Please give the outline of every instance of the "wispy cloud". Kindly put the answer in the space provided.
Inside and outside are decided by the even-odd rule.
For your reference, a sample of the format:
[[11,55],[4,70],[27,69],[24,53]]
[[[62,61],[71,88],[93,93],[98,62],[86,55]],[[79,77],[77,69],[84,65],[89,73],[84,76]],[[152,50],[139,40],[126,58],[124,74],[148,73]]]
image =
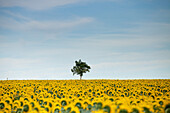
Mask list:
[[[140,48],[148,48],[148,47],[153,49],[154,48],[160,48],[166,46],[167,46],[168,43],[170,43],[170,39],[166,37],[161,37],[161,38],[158,36],[154,36],[138,35],[133,35],[125,34],[121,35],[117,34],[96,34],[98,35],[93,35],[83,39],[79,39],[83,42],[88,42],[89,47],[98,47],[109,48],[107,47],[116,48],[123,48],[128,47],[126,50],[129,48],[129,49],[133,49],[130,47]],[[85,43],[80,44],[85,46],[87,44]],[[76,45],[76,46],[80,46],[81,45]]]
[[12,17],[10,18],[15,18],[19,19],[23,21],[31,21],[32,19],[24,16],[20,14],[15,12],[16,13],[6,10],[2,10],[0,11],[7,15],[11,17],[7,17],[5,18],[9,18]]
[[83,3],[92,2],[104,2],[102,1],[107,2],[105,1],[112,2],[119,2],[123,0],[49,0],[51,1],[47,0],[0,0],[0,7],[20,7],[29,9],[34,10],[42,10],[49,9],[55,7],[67,5],[72,4],[80,3],[85,2]]
[[[31,31],[38,30],[43,30],[52,31],[61,30],[65,29],[65,30],[75,27],[92,22],[93,20],[94,22],[94,18],[88,17],[81,17],[68,20],[59,21],[57,20],[49,21],[51,20],[45,21],[40,21],[27,18],[21,15],[15,15],[15,17],[17,17],[21,19],[22,19],[22,21],[18,21],[12,18],[7,17],[3,16],[1,16],[0,24],[1,28],[5,29],[14,30],[22,30],[20,31],[27,30],[33,30]],[[11,14],[13,15],[12,12]]]
[[66,5],[76,3],[81,1],[79,0],[49,0],[51,1],[47,0],[0,0],[0,7],[21,7],[30,9],[35,10],[39,10],[48,9],[53,7]]

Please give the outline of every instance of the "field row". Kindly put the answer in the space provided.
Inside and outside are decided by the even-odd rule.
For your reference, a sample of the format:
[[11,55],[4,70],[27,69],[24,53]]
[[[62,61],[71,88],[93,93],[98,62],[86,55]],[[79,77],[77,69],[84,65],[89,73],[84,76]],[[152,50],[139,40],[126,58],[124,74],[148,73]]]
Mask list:
[[170,109],[170,80],[168,79],[166,80],[16,80],[0,81],[0,112],[5,113],[3,112],[10,113],[25,113],[29,112],[36,113],[97,113],[143,113],[141,112],[148,113],[165,113],[163,112],[169,113]]

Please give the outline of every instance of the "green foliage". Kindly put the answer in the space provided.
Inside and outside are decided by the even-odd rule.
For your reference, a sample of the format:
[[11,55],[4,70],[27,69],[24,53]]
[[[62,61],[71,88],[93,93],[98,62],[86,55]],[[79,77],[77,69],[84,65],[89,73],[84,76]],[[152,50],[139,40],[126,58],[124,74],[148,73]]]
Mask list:
[[103,112],[110,113],[110,107],[106,105],[103,109],[105,111]]
[[144,113],[151,113],[147,107],[143,107],[143,109]]
[[67,104],[67,103],[64,99],[61,103],[62,106],[66,106]]
[[128,113],[128,111],[124,109],[121,109],[119,113]]
[[165,113],[170,113],[170,104],[166,105],[165,109]]
[[29,106],[28,105],[24,105],[23,110],[24,111],[26,112],[29,111]]
[[17,113],[22,113],[23,112],[21,108],[18,108],[16,112]]
[[5,107],[4,103],[0,103],[0,109],[3,109]]
[[73,75],[78,74],[76,75],[80,75],[80,81],[83,75],[83,73],[90,72],[90,71],[88,70],[92,68],[85,63],[87,62],[82,62],[80,59],[79,61],[75,61],[75,63],[76,65],[72,67],[74,68],[70,70],[73,72]]
[[167,108],[165,111],[165,113],[170,113],[170,108]]
[[139,113],[139,110],[135,108],[132,109],[134,110],[130,113]]

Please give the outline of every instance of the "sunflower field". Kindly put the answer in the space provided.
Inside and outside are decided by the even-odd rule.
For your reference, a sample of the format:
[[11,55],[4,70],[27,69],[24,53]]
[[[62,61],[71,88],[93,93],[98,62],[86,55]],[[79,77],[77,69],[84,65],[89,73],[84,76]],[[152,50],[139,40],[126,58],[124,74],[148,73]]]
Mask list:
[[0,113],[170,113],[170,79],[158,79],[156,80],[0,80]]

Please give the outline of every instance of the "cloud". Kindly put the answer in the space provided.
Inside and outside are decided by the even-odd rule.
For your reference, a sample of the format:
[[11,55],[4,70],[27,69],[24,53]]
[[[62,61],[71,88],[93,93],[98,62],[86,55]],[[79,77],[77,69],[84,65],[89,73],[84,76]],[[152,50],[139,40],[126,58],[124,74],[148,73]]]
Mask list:
[[126,28],[126,32],[133,34],[144,35],[150,36],[154,36],[159,37],[157,36],[161,37],[159,36],[163,37],[162,36],[169,38],[170,41],[169,35],[170,35],[169,29],[170,31],[170,24],[166,22],[149,22],[135,23],[135,22],[130,24],[135,27],[127,29]]
[[72,4],[80,2],[80,0],[49,0],[51,1],[47,0],[0,0],[0,7],[21,7],[30,9],[35,10],[42,10],[47,9],[58,6],[62,6],[70,4]]
[[[10,79],[21,79],[21,80],[26,79],[72,79],[75,78],[70,75],[72,75],[70,69],[72,67],[72,63],[71,66],[69,63],[65,64],[61,61],[63,64],[56,62],[59,60],[50,61],[50,57],[49,59],[42,58],[38,57],[40,58],[0,58],[0,65],[1,69],[0,70],[1,74],[0,75],[0,79],[6,79],[7,77]],[[52,64],[55,63],[55,66]],[[48,78],[47,77],[48,75]]]
[[[66,46],[62,48],[56,48],[52,45],[51,47],[47,48],[36,49],[36,48],[28,50],[26,48],[25,56],[19,55],[20,58],[12,58],[12,54],[10,58],[0,58],[0,65],[2,72],[5,71],[5,73],[0,77],[4,79],[8,76],[11,79],[22,79],[47,79],[47,75],[49,79],[73,79],[73,77],[78,78],[78,76],[72,76],[70,70],[74,63],[74,60],[78,60],[80,58],[88,63],[92,68],[91,72],[83,77],[88,79],[91,78],[112,78],[115,73],[117,78],[127,77],[131,78],[138,77],[133,74],[139,75],[143,75],[142,74],[146,75],[151,73],[153,77],[158,73],[159,77],[161,72],[167,75],[167,71],[164,71],[164,69],[168,68],[170,63],[169,57],[170,55],[170,51],[162,50],[163,51],[156,50],[158,51],[148,51],[150,52],[145,51],[141,52],[139,51],[135,52],[131,52],[127,51],[126,52],[120,51],[109,51],[102,48],[105,46],[100,46],[92,45],[95,47],[88,46],[88,49],[83,49],[84,45],[86,45],[90,42],[86,42],[80,41],[84,43],[82,46],[77,46],[80,48],[72,49],[75,47],[70,46]],[[79,41],[74,39],[69,39],[73,41],[72,45],[75,45],[79,43]],[[110,49],[114,48],[117,49],[119,48],[115,46],[113,47],[109,47]],[[19,54],[17,48],[15,54]],[[57,43],[58,39],[55,43],[57,44],[62,42]],[[69,43],[65,41],[66,45]],[[167,76],[161,76],[166,77]]]
[[[118,79],[122,78],[125,79],[148,79],[146,78],[155,79],[153,78],[159,79],[170,78],[169,70],[169,66],[170,60],[165,60],[161,59],[163,60],[159,60],[141,61],[130,61],[108,62],[104,62],[93,65],[92,64],[92,68],[95,73],[94,75],[98,75],[100,77],[104,78],[109,77],[107,78],[113,79],[117,78]],[[102,77],[104,74],[106,77]],[[101,70],[103,71],[100,71]]]
[[[74,46],[82,46],[86,47],[87,43],[84,42],[88,42],[88,47],[95,48],[113,48],[118,49],[120,48],[125,49],[126,47],[126,50],[130,49],[134,50],[135,49],[148,49],[161,48],[168,45],[169,42],[170,44],[170,39],[166,37],[161,37],[161,38],[158,36],[153,36],[137,35],[133,35],[125,34],[121,35],[117,34],[96,34],[98,35],[93,35],[79,40],[84,43],[82,43]],[[136,48],[131,48],[134,47]]]
[[51,1],[47,0],[0,0],[0,7],[21,7],[33,10],[43,10],[55,7],[67,5],[85,2],[85,3],[88,2],[107,2],[105,1],[112,2],[119,2],[123,0],[49,0]]
[[114,68],[121,67],[122,69],[125,68],[123,69],[127,68],[129,71],[129,68],[133,68],[131,69],[135,71],[143,70],[141,71],[146,71],[147,68],[147,70],[152,68],[156,68],[160,67],[159,68],[163,66],[164,67],[169,66],[170,60],[153,60],[151,61],[129,61],[113,62],[105,62],[93,65],[94,68],[98,68],[100,69],[104,67],[107,68],[111,67]]
[[14,13],[10,11],[6,10],[2,10],[1,12],[3,12],[3,13],[8,15],[14,18],[21,19],[19,20],[26,21],[30,21],[31,19],[22,15],[18,13]]
[[18,21],[12,18],[8,18],[8,17],[1,16],[0,24],[1,28],[5,29],[14,30],[16,31],[17,30],[21,31],[26,30],[30,30],[35,31],[33,30],[48,31],[54,31],[61,30],[65,29],[65,30],[78,26],[92,22],[95,19],[90,17],[85,17],[77,18],[70,20],[57,21],[57,20],[50,21],[50,20],[45,21],[41,21],[28,19],[26,17],[24,18],[23,16],[19,15],[16,16],[21,18],[19,19],[23,19],[22,21]]
[[0,64],[1,70],[10,70],[21,69],[22,71],[23,67],[25,69],[30,68],[35,65],[40,63],[41,62],[43,61],[39,59],[35,59],[23,58],[0,58]]

